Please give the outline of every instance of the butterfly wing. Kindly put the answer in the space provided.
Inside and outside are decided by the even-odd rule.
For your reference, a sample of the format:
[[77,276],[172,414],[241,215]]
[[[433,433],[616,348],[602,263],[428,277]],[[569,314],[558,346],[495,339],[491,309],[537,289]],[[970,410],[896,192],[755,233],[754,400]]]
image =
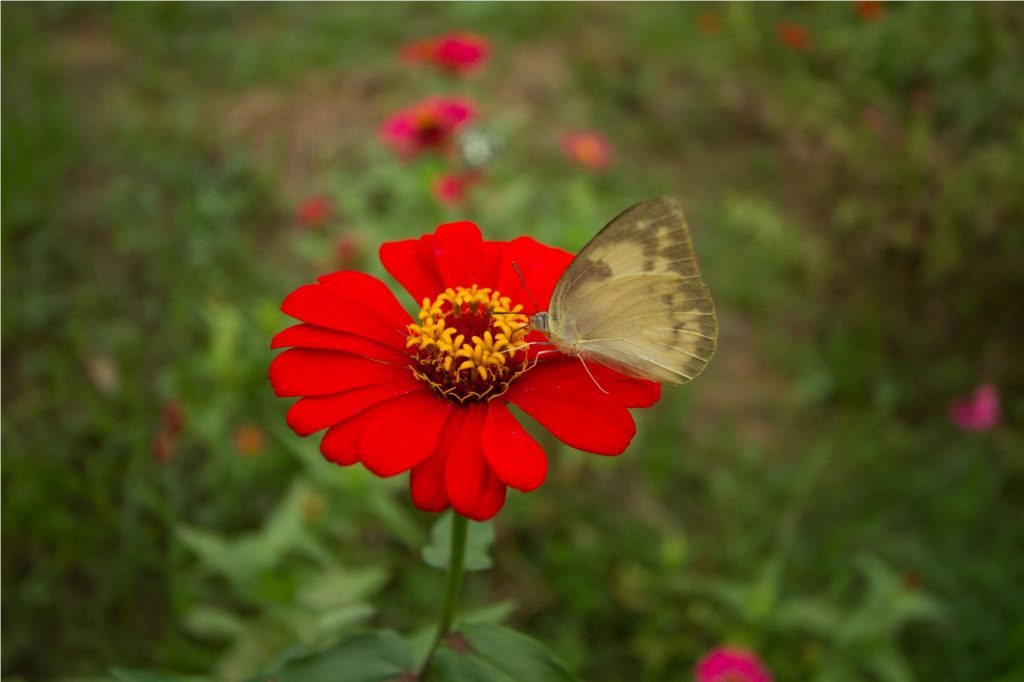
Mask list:
[[684,383],[696,377],[704,368],[716,349],[717,323],[710,294],[702,282],[681,206],[672,199],[658,198],[632,206],[610,222],[582,249],[563,274],[553,291],[549,312],[550,337],[560,347],[630,375],[665,383]]

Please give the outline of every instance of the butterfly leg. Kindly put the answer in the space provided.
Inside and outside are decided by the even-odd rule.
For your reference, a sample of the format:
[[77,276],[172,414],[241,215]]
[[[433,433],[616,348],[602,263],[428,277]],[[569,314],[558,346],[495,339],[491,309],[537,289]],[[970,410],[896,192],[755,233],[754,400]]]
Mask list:
[[610,395],[608,391],[603,388],[593,375],[589,369],[582,356],[578,355],[577,357],[580,361],[588,375],[600,391],[607,395]]

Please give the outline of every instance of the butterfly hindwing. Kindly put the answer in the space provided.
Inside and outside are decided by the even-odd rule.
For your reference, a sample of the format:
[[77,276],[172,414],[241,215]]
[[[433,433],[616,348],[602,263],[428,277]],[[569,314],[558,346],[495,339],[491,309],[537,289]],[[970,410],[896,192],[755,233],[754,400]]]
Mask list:
[[662,382],[683,383],[700,374],[716,349],[717,323],[710,295],[701,280],[682,209],[674,200],[662,198],[638,204],[616,217],[584,247],[563,274],[553,292],[550,309],[550,336],[561,347],[631,375]]

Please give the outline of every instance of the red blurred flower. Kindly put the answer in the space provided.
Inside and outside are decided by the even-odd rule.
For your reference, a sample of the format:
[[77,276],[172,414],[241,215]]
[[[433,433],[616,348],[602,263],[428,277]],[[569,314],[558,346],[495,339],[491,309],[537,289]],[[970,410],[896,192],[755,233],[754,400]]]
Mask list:
[[1000,406],[998,394],[993,384],[984,384],[976,389],[970,397],[957,398],[952,401],[949,408],[949,416],[952,422],[960,429],[966,431],[988,431],[998,424],[1000,417]]
[[490,52],[488,40],[478,35],[465,32],[458,32],[414,42],[402,48],[399,57],[408,62],[429,64],[453,74],[464,74],[479,68],[487,58]]
[[301,202],[296,211],[296,217],[299,224],[303,227],[309,228],[322,226],[330,217],[332,207],[330,198],[322,195],[307,198]]
[[152,453],[155,459],[163,463],[168,462],[173,456],[177,446],[178,437],[181,431],[184,421],[184,412],[180,404],[172,400],[166,402],[162,408],[160,424],[154,435],[152,443]]
[[463,172],[459,173],[445,173],[437,177],[433,184],[433,194],[441,203],[449,205],[459,205],[465,200],[468,189],[480,179],[479,174],[474,172]]
[[409,158],[425,151],[436,150],[442,151],[449,147],[456,132],[475,117],[475,108],[472,102],[466,99],[454,98],[433,97],[424,100],[391,116],[381,126],[380,133],[385,144],[391,147],[401,156]]
[[354,233],[346,232],[338,237],[335,243],[335,260],[339,268],[346,269],[352,267],[360,263],[362,259],[362,247],[360,239]]
[[703,33],[707,35],[716,35],[721,32],[722,24],[719,13],[708,11],[703,11],[697,14],[696,21],[698,29]]
[[806,50],[810,45],[811,37],[809,30],[802,25],[790,22],[780,22],[777,26],[777,34],[779,42],[791,50],[800,51]]
[[612,157],[610,142],[601,134],[594,131],[577,131],[564,134],[561,140],[562,151],[569,160],[582,166],[596,170],[603,170],[610,166]]
[[243,455],[250,456],[256,455],[261,453],[265,447],[266,437],[262,429],[258,426],[254,424],[247,424],[238,428],[235,433],[233,439],[235,448]]
[[772,682],[772,675],[756,655],[750,652],[734,648],[722,647],[712,651],[699,661],[695,671],[695,682]]
[[860,17],[866,21],[875,21],[881,18],[884,13],[884,6],[882,0],[861,0],[855,3],[855,10]]
[[547,458],[537,442],[524,430],[506,404],[518,406],[569,446],[599,454],[621,454],[636,431],[628,408],[653,405],[661,393],[659,384],[627,377],[595,363],[589,367],[607,394],[596,386],[577,359],[550,352],[539,358],[525,342],[544,339],[539,333],[527,331],[523,302],[529,300],[511,264],[516,262],[539,305],[546,307],[556,281],[573,256],[524,236],[508,242],[484,241],[478,227],[469,221],[442,225],[431,235],[382,245],[381,262],[422,308],[414,321],[380,280],[360,272],[342,271],[320,277],[318,283],[302,286],[286,297],[281,310],[302,322],[276,335],[271,347],[287,348],[272,361],[269,374],[276,395],[301,397],[287,413],[288,426],[303,436],[327,429],[319,447],[326,458],[344,466],[360,462],[378,476],[393,476],[410,470],[411,499],[420,510],[441,511],[450,506],[464,516],[480,520],[492,517],[503,505],[508,485],[525,492],[539,487],[547,474]]

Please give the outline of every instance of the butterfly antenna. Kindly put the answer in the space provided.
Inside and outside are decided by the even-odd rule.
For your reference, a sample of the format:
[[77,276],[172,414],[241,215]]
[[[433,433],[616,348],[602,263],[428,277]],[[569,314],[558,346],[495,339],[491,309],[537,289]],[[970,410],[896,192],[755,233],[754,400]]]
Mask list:
[[587,373],[596,386],[606,395],[610,395],[608,391],[603,388],[593,375],[589,369],[582,356],[577,356],[584,368]]
[[534,308],[535,313],[540,312],[540,308],[537,304],[530,290],[525,281],[525,279],[520,269],[514,259],[511,264],[516,273]]

